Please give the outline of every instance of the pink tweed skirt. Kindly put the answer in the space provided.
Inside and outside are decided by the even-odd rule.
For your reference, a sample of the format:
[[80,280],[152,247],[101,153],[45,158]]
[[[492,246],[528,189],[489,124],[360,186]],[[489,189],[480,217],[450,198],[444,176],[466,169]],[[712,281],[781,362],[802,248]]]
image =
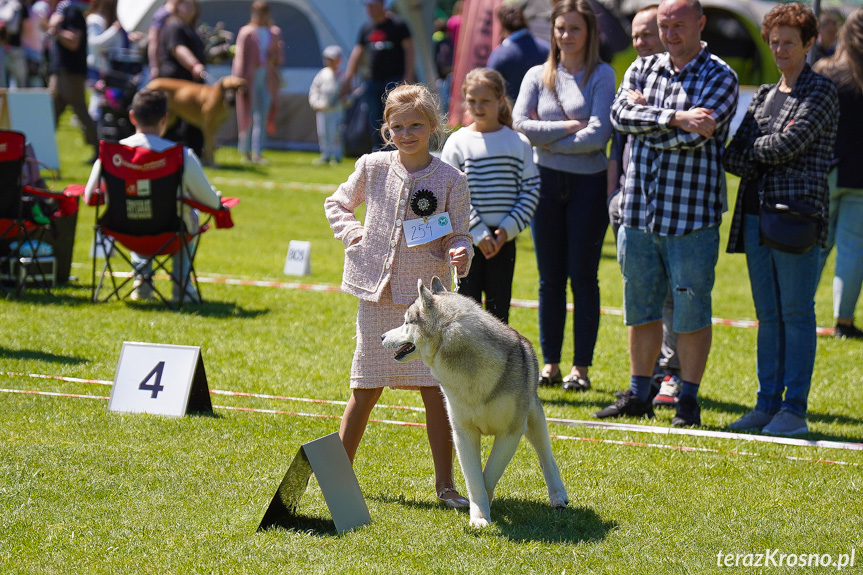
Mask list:
[[433,378],[428,367],[419,359],[401,363],[394,360],[394,350],[384,348],[381,342],[381,334],[402,325],[408,305],[395,304],[388,284],[377,303],[360,300],[357,319],[356,338],[357,343],[352,363],[350,383],[350,388],[379,388],[386,387],[408,389],[415,389],[421,387],[438,387],[439,383]]

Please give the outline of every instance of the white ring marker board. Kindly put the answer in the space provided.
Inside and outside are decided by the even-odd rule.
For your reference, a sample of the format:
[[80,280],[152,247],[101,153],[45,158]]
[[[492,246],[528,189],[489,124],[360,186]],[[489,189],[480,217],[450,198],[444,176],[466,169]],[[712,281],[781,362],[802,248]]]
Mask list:
[[202,359],[199,347],[135,342],[123,342],[108,406],[109,411],[155,414],[180,417],[190,412],[213,412]]
[[31,88],[16,90],[0,90],[0,128],[6,128],[24,133],[26,137],[26,141],[32,145],[38,161],[55,170],[59,170],[60,166],[56,136],[53,102],[50,91],[44,88]]

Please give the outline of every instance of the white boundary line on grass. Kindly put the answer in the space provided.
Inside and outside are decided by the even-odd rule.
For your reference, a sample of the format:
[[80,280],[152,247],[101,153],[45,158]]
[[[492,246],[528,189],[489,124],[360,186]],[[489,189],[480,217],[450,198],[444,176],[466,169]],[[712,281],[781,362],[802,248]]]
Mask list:
[[[607,422],[546,417],[547,422],[574,427],[579,427],[661,435],[678,435],[758,442],[803,447],[810,447],[856,451],[863,451],[863,443],[846,442],[823,440],[810,440],[698,429],[665,427]],[[268,399],[344,406],[347,402],[343,401],[263,394],[212,389],[210,393],[214,395]],[[41,374],[31,374],[16,372],[0,372],[0,375],[58,380],[76,383],[87,383],[111,386],[114,382],[107,380],[87,379]],[[425,412],[424,408],[416,407],[378,404],[374,408]]]
[[[588,438],[551,434],[550,437],[554,439],[576,441],[599,444],[609,444],[630,447],[645,447],[690,452],[739,455],[753,457],[765,457],[771,459],[779,459],[804,462],[859,467],[860,463],[837,460],[820,459],[790,456],[762,455],[758,453],[739,451],[725,451],[718,449],[677,445],[649,443],[599,438]],[[329,419],[341,419],[340,415],[318,414],[267,409],[214,405],[213,408],[263,414],[296,416]],[[5,389],[0,388],[0,392],[7,393],[70,398],[98,399],[107,401],[110,397],[29,390]],[[387,420],[369,419],[369,423],[381,423],[391,425],[414,427],[425,427],[424,423]]]
[[[289,289],[318,292],[342,292],[339,286],[324,284],[314,284],[298,282],[284,282],[272,280],[251,280],[226,276],[198,275],[198,283]],[[713,317],[712,324],[732,327],[747,328],[757,328],[757,321],[745,319],[729,319]],[[511,299],[511,307],[531,309],[539,309],[537,300]],[[602,315],[617,316],[623,316],[622,308],[602,307],[600,311]],[[834,335],[834,329],[830,327],[816,327],[816,334],[824,336],[830,336]],[[131,272],[114,272],[113,275],[117,277],[131,277]],[[568,303],[566,307],[567,311],[573,311],[573,304]],[[166,280],[168,276],[156,276]]]
[[283,182],[251,180],[216,176],[208,179],[217,186],[226,186],[273,190],[298,191],[312,191],[318,193],[333,193],[339,185],[333,185],[297,182]]

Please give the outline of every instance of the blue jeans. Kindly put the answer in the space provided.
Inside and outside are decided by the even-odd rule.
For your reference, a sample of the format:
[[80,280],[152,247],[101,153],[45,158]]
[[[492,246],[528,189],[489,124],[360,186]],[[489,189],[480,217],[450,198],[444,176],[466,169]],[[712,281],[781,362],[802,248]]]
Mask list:
[[338,109],[334,111],[322,112],[316,112],[316,123],[321,157],[327,160],[334,160],[341,161],[343,154],[343,149],[340,132],[342,116],[342,110]]
[[573,365],[591,366],[600,318],[600,291],[597,276],[603,240],[608,224],[606,205],[606,171],[590,174],[576,174],[540,167],[541,185],[539,202],[531,224],[539,274],[539,318],[540,344],[545,363],[560,363],[566,317],[566,288],[570,280],[574,304],[573,321],[574,350]]
[[759,324],[757,339],[757,373],[759,384],[756,409],[772,415],[782,408],[802,417],[806,416],[809,391],[816,353],[816,319],[814,307],[814,297],[818,281],[819,250],[813,249],[804,254],[789,254],[760,245],[758,216],[746,215],[744,221],[744,245],[753,299]]
[[712,324],[712,297],[719,246],[719,226],[700,228],[681,236],[664,236],[623,225],[618,232],[618,257],[624,282],[624,321],[627,326],[639,326],[662,320],[665,315],[664,310],[670,289],[673,301],[672,330],[678,333],[689,333],[698,331]]
[[252,120],[248,130],[240,136],[238,151],[245,156],[250,153],[255,157],[260,157],[262,151],[266,128],[267,116],[271,102],[270,94],[267,88],[266,78],[267,68],[263,66],[256,71],[251,92],[251,98]]
[[830,175],[830,215],[827,245],[821,252],[821,265],[822,269],[835,243],[837,253],[833,285],[834,317],[838,319],[853,319],[855,309],[863,283],[863,189],[842,188],[836,187],[836,171]]

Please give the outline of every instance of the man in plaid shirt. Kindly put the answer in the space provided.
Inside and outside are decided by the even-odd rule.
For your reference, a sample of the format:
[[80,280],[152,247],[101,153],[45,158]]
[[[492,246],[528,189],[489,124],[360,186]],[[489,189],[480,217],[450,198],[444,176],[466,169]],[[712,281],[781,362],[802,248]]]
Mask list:
[[698,0],[662,0],[658,10],[659,35],[668,52],[636,60],[627,71],[612,107],[611,117],[616,129],[632,136],[632,150],[621,201],[622,223],[618,236],[618,256],[624,280],[624,318],[629,330],[631,386],[618,401],[593,415],[598,418],[632,415],[654,416],[649,398],[654,364],[660,352],[662,337],[662,310],[670,281],[674,302],[674,331],[678,333],[678,353],[680,358],[682,387],[672,425],[701,425],[697,394],[711,345],[711,294],[719,246],[719,226],[725,203],[725,176],[721,158],[731,120],[737,107],[738,87],[736,75],[725,63],[711,54],[700,38],[706,21]]

